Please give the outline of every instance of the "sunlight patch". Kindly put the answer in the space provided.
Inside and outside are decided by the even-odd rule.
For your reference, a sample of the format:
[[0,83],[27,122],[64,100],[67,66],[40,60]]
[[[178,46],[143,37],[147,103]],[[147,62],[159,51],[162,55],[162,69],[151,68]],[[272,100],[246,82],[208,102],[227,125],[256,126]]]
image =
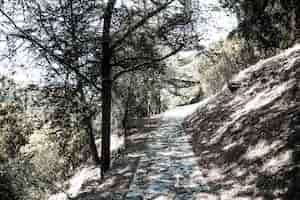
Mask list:
[[222,138],[224,134],[232,124],[232,122],[226,122],[228,123],[224,123],[223,126],[220,127],[213,136],[209,143],[209,145],[211,145],[215,144]]
[[234,142],[232,143],[231,143],[227,145],[224,147],[223,148],[224,151],[227,151],[232,148],[236,146],[241,144],[241,142]]
[[68,192],[71,196],[75,196],[78,195],[81,189],[84,184],[85,183],[92,180],[97,180],[101,178],[100,175],[100,169],[96,167],[86,167],[82,169],[71,178],[70,183],[70,189],[69,187]]
[[270,62],[275,62],[280,63],[280,59],[283,59],[287,57],[291,57],[291,54],[299,53],[297,52],[300,50],[300,46],[299,44],[287,50],[283,53],[273,57],[263,60],[260,61],[256,64],[246,69],[241,72],[236,76],[235,76],[233,80],[236,81],[242,81],[249,78],[252,73],[256,71],[258,71],[264,68],[266,68]]
[[69,199],[65,193],[59,193],[57,194],[53,195],[47,200],[68,200]]
[[255,159],[260,158],[268,154],[276,149],[280,146],[281,146],[282,142],[280,141],[276,141],[271,144],[270,144],[265,140],[260,140],[257,144],[253,146],[249,146],[249,147],[245,155],[245,158],[249,160],[251,160]]
[[[299,54],[300,57],[300,45],[298,44],[291,48],[290,48],[283,53],[267,59],[259,61],[258,63],[242,71],[232,79],[235,81],[242,81],[248,79],[250,79],[249,78],[253,72],[261,70],[268,67],[270,62],[277,62],[279,65],[280,61],[280,60],[285,59],[292,56],[291,54]],[[295,55],[294,57],[296,57]]]
[[198,109],[206,105],[210,102],[210,100],[214,98],[214,96],[210,97],[209,97],[197,103],[184,106],[179,106],[173,109],[167,111],[161,114],[154,116],[157,117],[163,117],[164,120],[175,118],[182,119],[190,115],[196,111]]
[[286,82],[272,89],[268,89],[261,92],[254,98],[245,105],[244,108],[236,112],[232,115],[232,118],[239,118],[244,115],[245,115],[254,110],[256,110],[260,109],[265,106],[271,103],[281,96],[288,90],[292,88],[295,84],[295,80],[291,80]]
[[290,150],[288,151],[283,152],[277,156],[270,159],[265,163],[262,169],[262,171],[272,173],[270,174],[274,174],[276,173],[285,166],[290,165],[292,158],[292,151]]
[[223,174],[222,175],[222,170],[219,168],[212,168],[214,169],[210,169],[207,175],[209,177],[210,181],[215,181],[220,180],[225,178]]

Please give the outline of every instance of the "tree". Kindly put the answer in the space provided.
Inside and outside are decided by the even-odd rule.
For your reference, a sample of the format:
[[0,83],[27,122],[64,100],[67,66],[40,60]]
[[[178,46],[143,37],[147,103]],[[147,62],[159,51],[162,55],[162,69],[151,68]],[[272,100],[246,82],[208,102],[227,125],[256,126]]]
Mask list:
[[25,113],[25,108],[24,103],[21,98],[21,96],[18,92],[17,87],[13,80],[6,77],[0,77],[0,94],[2,99],[0,101],[0,151],[0,160],[6,160],[10,158],[16,158],[19,152],[21,147],[27,142],[27,138],[32,132],[32,124],[27,121]]
[[[184,47],[182,41],[176,43],[177,47],[168,54],[158,59],[149,57],[143,58],[134,56],[128,60],[142,60],[132,67],[122,66],[124,69],[118,72],[112,77],[112,67],[116,65],[110,62],[116,57],[113,56],[118,55],[119,48],[122,48],[122,45],[126,44],[127,40],[134,38],[133,33],[138,35],[134,41],[144,41],[141,39],[152,39],[151,36],[155,38],[155,29],[149,27],[151,19],[155,17],[168,8],[171,4],[176,2],[171,0],[152,4],[153,8],[150,11],[146,10],[147,2],[144,1],[143,8],[135,12],[142,15],[137,21],[138,22],[131,23],[127,21],[128,28],[119,30],[115,33],[122,33],[114,41],[111,35],[112,23],[114,14],[114,10],[116,2],[115,0],[109,0],[104,11],[103,20],[102,52],[101,72],[102,82],[102,122],[102,135],[103,139],[101,155],[103,159],[102,170],[105,171],[109,168],[110,152],[109,154],[110,145],[110,137],[111,97],[112,81],[115,80],[124,73],[137,70],[141,68],[163,60],[178,52],[178,51]],[[173,16],[162,26],[159,23],[157,27],[166,27],[167,23],[171,29],[183,23],[185,25],[189,23],[184,15],[175,17]],[[157,33],[156,38],[160,35],[169,42],[166,33],[171,33],[170,30],[164,30],[166,32],[164,33]],[[130,19],[137,17],[136,14],[132,16],[128,15]],[[150,34],[146,32],[148,27],[151,31]],[[142,53],[149,53],[148,48]],[[125,46],[131,47],[130,43]],[[151,41],[155,44],[154,40]],[[183,36],[181,39],[185,39]]]
[[[70,169],[76,167],[91,156],[96,165],[100,164],[100,160],[96,146],[95,137],[95,131],[92,124],[95,113],[99,112],[98,106],[99,100],[99,96],[93,96],[93,99],[84,94],[81,97],[79,93],[85,89],[80,86],[81,91],[77,91],[77,87],[73,85],[64,83],[64,84],[59,83],[59,84],[48,85],[43,87],[40,86],[38,90],[38,104],[34,104],[40,109],[46,110],[48,112],[43,114],[45,117],[45,122],[42,124],[48,129],[52,139],[59,144],[59,149],[60,155],[64,156],[66,161],[68,160],[66,167]],[[87,155],[86,144],[88,144],[90,155]],[[84,155],[75,155],[81,153]]]
[[[23,146],[28,143],[28,137],[32,134],[33,130],[33,124],[27,121],[26,115],[25,104],[22,98],[22,96],[19,92],[16,84],[13,80],[3,76],[0,79],[0,93],[1,97],[0,102],[0,199],[6,199],[19,200],[21,196],[25,195],[25,182],[23,178],[19,178],[24,175],[17,174],[19,166],[13,164],[22,162],[20,158],[20,151]],[[30,178],[26,176],[27,180]]]
[[291,0],[285,1],[277,0],[220,0],[224,7],[228,8],[236,13],[239,23],[238,27],[233,33],[239,34],[243,37],[256,43],[259,48],[267,50],[270,49],[272,50],[278,48],[286,48],[292,44],[296,41],[299,34],[298,28],[300,24],[299,15],[300,7],[296,0]]
[[[120,78],[123,74],[151,67],[155,68],[158,64],[199,39],[193,33],[192,18],[189,12],[187,1],[172,0],[156,1],[150,0],[139,1],[117,4],[116,0],[109,0],[105,3],[101,1],[75,0],[60,0],[58,1],[40,3],[35,1],[22,1],[20,5],[22,13],[18,12],[17,15],[23,14],[24,19],[21,23],[15,18],[10,15],[2,8],[0,12],[5,18],[5,24],[12,30],[9,34],[26,42],[32,51],[36,52],[40,57],[48,63],[47,67],[61,74],[67,74],[69,81],[74,82],[79,86],[92,88],[101,93],[102,101],[102,147],[101,154],[103,173],[110,167],[110,139],[112,90],[113,82]],[[69,12],[59,16],[55,14],[62,10],[69,10]],[[9,1],[5,1],[4,6],[9,5]]]

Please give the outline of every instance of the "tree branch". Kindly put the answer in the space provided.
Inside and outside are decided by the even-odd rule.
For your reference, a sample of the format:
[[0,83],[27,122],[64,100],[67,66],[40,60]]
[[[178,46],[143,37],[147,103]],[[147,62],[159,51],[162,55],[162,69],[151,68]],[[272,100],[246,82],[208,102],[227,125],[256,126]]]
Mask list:
[[119,72],[118,73],[114,75],[113,80],[114,81],[115,81],[121,76],[125,73],[135,71],[141,69],[143,67],[156,63],[160,62],[174,55],[180,51],[180,50],[186,45],[182,44],[177,48],[175,49],[171,52],[164,56],[160,58],[151,60],[150,62],[146,62],[138,64],[134,66]]
[[133,33],[139,28],[145,24],[149,19],[157,15],[158,13],[167,8],[167,6],[171,4],[175,0],[171,0],[167,2],[159,7],[155,10],[149,13],[143,18],[138,22],[132,26],[128,28],[128,29],[124,35],[119,39],[112,44],[111,49],[114,49],[122,44],[126,39],[128,37]]
[[120,67],[124,69],[128,68],[123,66],[127,66],[135,62],[138,62],[140,60],[150,60],[153,58],[149,56],[142,56],[140,57],[128,57],[123,59],[117,62],[113,63],[112,62],[112,66]]
[[59,63],[63,65],[68,68],[74,72],[81,78],[85,81],[89,83],[98,90],[101,91],[101,89],[99,86],[84,75],[82,74],[78,68],[74,67],[68,63],[64,61],[64,59],[57,55],[53,53],[53,52],[43,45],[36,39],[34,39],[34,37],[28,34],[14,22],[14,20],[10,17],[0,8],[0,12],[5,18],[9,20],[9,21],[12,25],[20,34],[14,34],[14,36],[24,39],[30,42],[38,47],[47,54]]

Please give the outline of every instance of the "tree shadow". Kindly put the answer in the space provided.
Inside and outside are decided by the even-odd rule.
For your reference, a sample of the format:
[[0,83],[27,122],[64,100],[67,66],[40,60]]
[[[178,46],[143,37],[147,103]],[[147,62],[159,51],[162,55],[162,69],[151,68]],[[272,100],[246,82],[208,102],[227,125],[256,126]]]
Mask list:
[[138,161],[138,158],[122,158],[112,165],[112,169],[108,172],[102,180],[91,180],[84,183],[81,188],[79,194],[74,197],[70,199],[75,200],[99,200],[103,199],[107,200],[112,199],[123,199],[127,192],[131,182],[133,178],[133,175],[135,172]]
[[139,164],[140,159],[147,148],[146,144],[148,136],[151,132],[155,130],[159,127],[161,122],[157,119],[150,119],[144,118],[139,121],[137,119],[131,123],[125,138],[125,149],[121,153],[118,159],[114,160],[112,167],[105,175],[104,179],[100,180],[92,180],[85,183],[82,187],[79,194],[75,197],[72,198],[72,200],[87,200],[99,200],[103,199],[107,200],[118,199],[125,199]]
[[[125,139],[125,149],[121,153],[118,158],[112,164],[111,169],[107,172],[102,180],[97,180],[97,179],[86,182],[82,187],[79,194],[74,197],[70,199],[74,200],[101,200],[124,199],[129,189],[131,183],[136,172],[139,161],[141,156],[143,156],[139,153],[146,149],[145,142],[145,137],[153,130],[157,127],[157,125],[150,128],[146,126],[144,128],[143,124],[139,124],[139,127],[131,127],[128,132],[129,134]],[[149,124],[154,124],[151,120]],[[146,125],[146,119],[144,124]]]
[[[157,199],[193,199],[194,193],[200,193],[205,190],[202,186],[202,183],[197,181],[193,182],[193,178],[198,178],[196,169],[198,166],[196,161],[190,161],[196,158],[195,157],[189,143],[189,141],[186,137],[180,124],[177,119],[168,119],[167,121],[161,120],[155,129],[149,130],[147,137],[144,136],[145,130],[132,135],[130,140],[139,150],[142,154],[141,162],[139,164],[139,169],[136,174],[135,182],[131,185],[131,189],[126,198],[127,199],[147,199],[152,200]],[[146,146],[140,146],[140,143],[147,144]],[[213,195],[206,191],[206,195]]]
[[271,102],[260,108],[252,110],[244,115],[234,119],[234,123],[231,123],[235,112],[238,112],[241,107],[247,103],[234,105],[230,102],[234,101],[235,95],[223,93],[217,96],[215,100],[208,105],[199,109],[192,115],[186,118],[183,125],[187,134],[192,135],[191,142],[194,151],[198,158],[198,164],[203,172],[204,178],[212,192],[219,194],[221,199],[233,199],[237,198],[254,199],[300,199],[300,171],[299,167],[300,155],[300,97],[300,92],[298,87],[296,86]]

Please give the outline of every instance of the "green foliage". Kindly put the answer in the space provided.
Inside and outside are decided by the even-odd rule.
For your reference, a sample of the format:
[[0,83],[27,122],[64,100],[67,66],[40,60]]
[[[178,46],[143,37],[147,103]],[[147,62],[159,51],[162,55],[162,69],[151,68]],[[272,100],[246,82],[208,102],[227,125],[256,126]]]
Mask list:
[[7,200],[5,199],[14,200],[18,200],[18,196],[12,183],[12,181],[13,177],[11,175],[8,167],[1,162],[0,169],[0,199],[2,199]]
[[[23,121],[27,116],[25,111],[11,116],[4,113],[6,125],[2,128],[5,132],[1,137],[4,158],[9,163],[18,159],[26,158],[26,163],[13,162],[10,166],[17,167],[13,170],[17,175],[19,170],[18,166],[28,167],[32,173],[32,180],[19,179],[15,180],[20,183],[25,182],[24,191],[31,196],[38,199],[43,187],[39,185],[62,180],[66,177],[85,160],[82,152],[87,145],[87,131],[86,120],[95,116],[94,114],[102,111],[102,135],[110,137],[111,93],[111,78],[116,81],[129,72],[144,71],[143,73],[137,73],[133,78],[135,83],[123,94],[127,97],[129,115],[140,117],[148,116],[161,111],[162,107],[160,100],[160,85],[154,80],[160,77],[157,66],[163,61],[197,39],[195,34],[191,34],[192,27],[186,14],[186,5],[181,1],[163,1],[157,2],[149,1],[145,2],[132,1],[132,5],[126,4],[113,6],[117,1],[79,0],[66,0],[45,2],[33,1],[3,2],[0,8],[0,12],[3,17],[0,22],[5,28],[1,30],[17,40],[22,41],[17,48],[28,50],[37,57],[40,64],[44,66],[48,73],[47,80],[51,81],[53,77],[59,77],[59,82],[52,91],[47,91],[52,99],[44,102],[40,102],[28,110],[31,114],[38,113],[40,118],[31,131],[27,133],[25,126],[30,126]],[[110,163],[109,158],[109,140],[102,140],[102,166]],[[102,92],[103,105],[101,110],[99,108],[101,104],[97,97]],[[126,88],[126,83],[116,90]],[[39,114],[35,109],[42,110]],[[36,186],[37,190],[31,189]]]
[[[289,1],[271,0],[220,0],[220,1],[224,7],[229,9],[236,13],[239,23],[237,28],[232,31],[228,39],[221,45],[208,52],[210,58],[212,54],[214,59],[208,58],[206,57],[200,65],[204,80],[204,90],[208,95],[217,92],[224,84],[224,82],[230,78],[232,74],[246,68],[249,64],[253,64],[260,59],[264,59],[277,54],[282,49],[288,48],[298,41],[299,41],[299,35],[300,17],[299,13],[300,9],[300,4],[293,0]],[[221,54],[216,54],[215,50],[223,52]],[[231,48],[237,44],[239,48]],[[226,63],[221,60],[231,61]],[[228,47],[228,41],[230,45]]]
[[[102,93],[102,136],[107,139],[102,140],[102,165],[104,170],[110,166],[109,156],[110,150],[108,145],[111,133],[111,117],[112,83],[127,73],[145,70],[151,68],[155,69],[159,64],[185,47],[198,42],[198,36],[193,33],[192,16],[188,5],[180,0],[146,1],[136,1],[116,3],[116,0],[103,1],[93,0],[65,0],[63,1],[49,1],[45,2],[35,1],[20,1],[12,3],[5,0],[0,8],[0,13],[4,18],[0,20],[0,24],[5,24],[5,33],[13,35],[16,40],[22,41],[23,47],[28,49],[32,53],[38,56],[39,60],[49,73],[47,78],[51,81],[51,76],[57,77],[68,86],[72,84],[71,89],[74,95],[68,96],[78,100],[83,106],[84,111],[90,107],[90,103],[86,97],[91,96],[91,92]],[[147,92],[146,98],[137,98],[136,103],[137,116],[145,116],[157,112],[161,107],[153,109],[148,106],[154,102],[159,102],[159,95]],[[66,144],[78,135],[74,129],[69,132],[69,128],[64,125],[51,125],[55,132],[64,135],[65,140],[59,144],[60,149],[66,150]],[[82,119],[74,120],[81,127],[81,121],[86,119],[86,115]],[[61,115],[58,119],[64,119],[69,126],[69,120]],[[137,92],[131,94],[133,96],[146,94]],[[143,80],[135,84],[146,83],[153,84]],[[76,107],[79,105],[72,102],[69,106]],[[56,127],[63,128],[57,132]],[[69,136],[68,133],[76,133]],[[93,112],[98,110],[89,109]],[[23,12],[18,12],[19,8]]]
[[[28,200],[26,199],[34,200],[38,200],[45,199],[47,195],[53,191],[57,191],[58,188],[52,183],[54,182],[49,176],[44,176],[39,172],[41,171],[38,167],[33,164],[30,157],[20,155],[14,159],[10,159],[10,160],[0,165],[0,177],[1,175],[0,184],[0,199],[7,199],[3,197],[9,197],[14,200]],[[45,163],[42,165],[46,165],[49,163]]]
[[21,150],[25,157],[31,157],[30,161],[37,170],[40,177],[44,177],[46,179],[58,180],[62,176],[61,172],[65,164],[63,158],[59,154],[59,144],[51,140],[48,133],[43,130],[36,130],[29,138],[28,144],[24,146]]
[[139,71],[134,73],[130,73],[117,83],[115,89],[118,94],[122,95],[123,100],[125,104],[124,106],[126,110],[128,118],[145,117],[162,112],[167,107],[161,100],[161,96],[160,92],[163,87],[162,77],[164,76],[164,66],[160,66],[162,71],[158,71],[154,69],[150,68],[147,70]]
[[[33,132],[33,126],[27,119],[28,115],[25,111],[25,109],[21,100],[15,96],[13,101],[0,102],[0,175],[0,195],[1,199],[23,200],[24,199],[41,199],[41,194],[45,192],[40,192],[38,177],[40,174],[37,169],[41,169],[37,166],[32,165],[30,158],[22,154],[22,149],[30,143],[30,138]],[[41,165],[47,166],[49,164],[43,160],[38,162]],[[44,145],[46,143],[48,141],[43,141]],[[35,153],[33,157],[39,155]],[[49,152],[45,153],[49,155]]]
[[[74,167],[79,165],[82,160],[78,159],[82,146],[87,143],[80,140],[86,135],[79,127],[78,120],[72,112],[59,112],[55,109],[49,109],[48,116],[46,113],[42,113],[48,121],[47,123],[40,115],[39,111],[46,108],[43,103],[31,105],[30,103],[26,104],[21,97],[22,91],[14,88],[1,88],[1,94],[6,97],[0,104],[0,199],[9,199],[16,200],[35,199],[37,200],[44,199],[49,192],[58,190],[52,183],[64,180],[72,171]],[[29,89],[25,95],[32,95]],[[15,94],[11,97],[11,90]],[[33,125],[32,121],[38,122]],[[33,117],[37,115],[42,118]],[[48,106],[53,105],[48,102]]]
[[232,34],[241,36],[247,40],[251,41],[252,45],[259,49],[262,54],[265,54],[265,57],[269,57],[277,53],[277,49],[284,49],[290,47],[299,40],[300,14],[299,16],[300,7],[298,2],[294,0],[287,1],[275,0],[220,0],[224,7],[228,8],[235,12],[239,21],[238,28],[233,31]]
[[220,41],[214,44],[204,55],[200,55],[196,62],[198,66],[201,79],[201,85],[205,96],[208,96],[214,94],[220,90],[228,80],[230,80],[234,74],[246,68],[250,65],[256,62],[259,58],[258,52],[253,48],[250,45],[246,40],[236,37],[224,41]]
[[12,158],[16,157],[21,147],[26,144],[28,135],[32,132],[32,127],[26,120],[26,116],[24,112],[24,108],[19,103],[13,102],[7,103],[0,103],[0,147],[3,158]]

